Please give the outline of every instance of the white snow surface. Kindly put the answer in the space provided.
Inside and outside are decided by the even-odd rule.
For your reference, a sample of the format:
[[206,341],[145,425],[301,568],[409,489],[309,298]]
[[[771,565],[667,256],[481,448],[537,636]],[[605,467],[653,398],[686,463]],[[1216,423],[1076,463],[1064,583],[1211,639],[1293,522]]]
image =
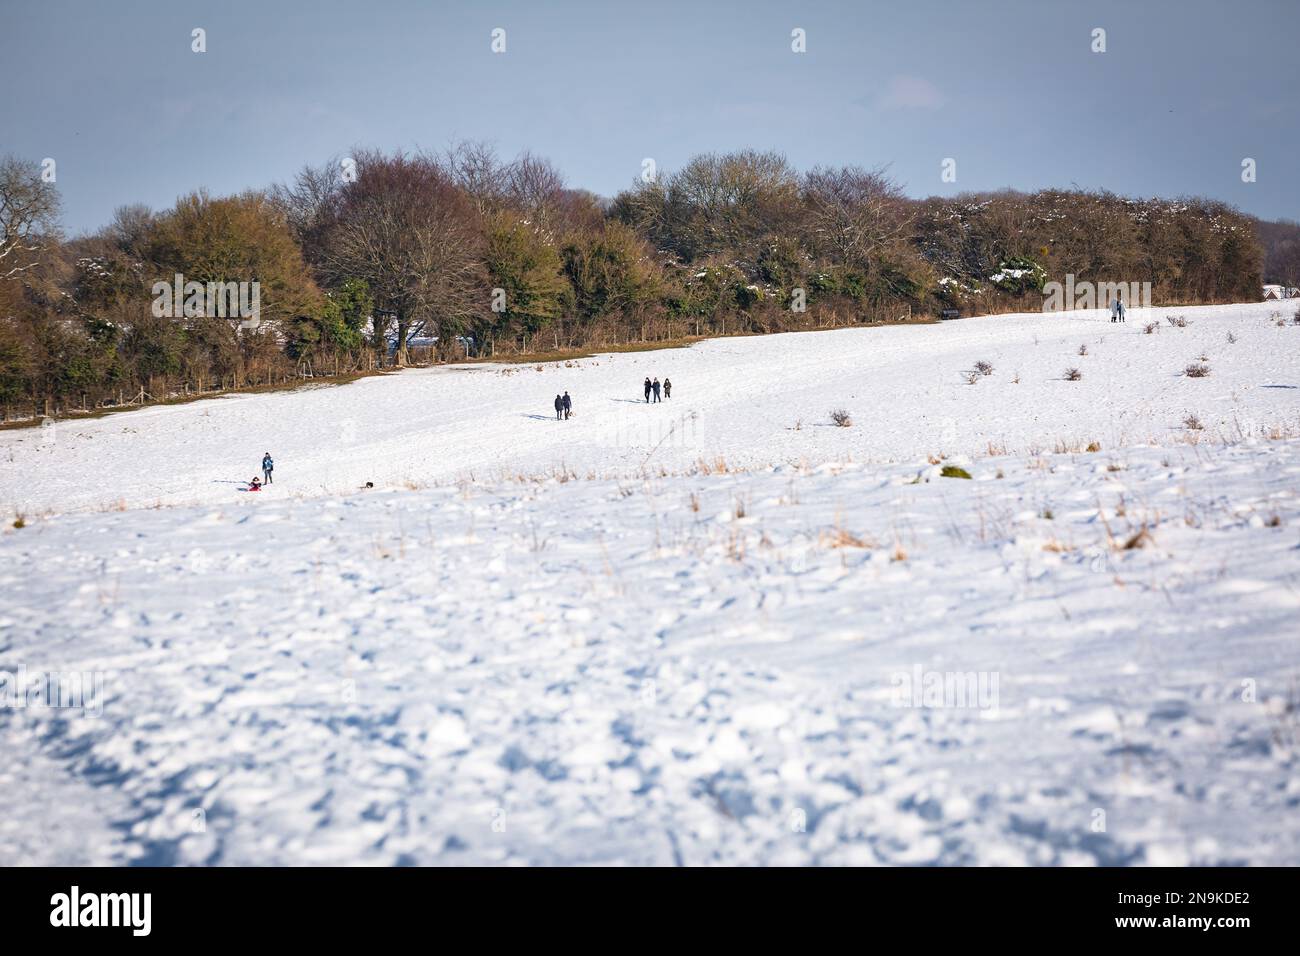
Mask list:
[[[239,395],[0,433],[0,509],[26,513],[231,501],[233,490],[258,472],[263,451],[273,452],[278,496],[344,493],[372,480],[379,488],[462,478],[490,480],[570,469],[580,475],[641,474],[648,466],[678,471],[721,456],[733,467],[825,461],[911,461],[934,453],[984,454],[990,442],[1020,454],[1066,442],[1099,440],[1106,446],[1169,440],[1191,409],[1212,429],[1297,422],[1297,390],[1274,387],[1298,384],[1297,327],[1278,328],[1271,316],[1290,318],[1296,308],[1267,303],[1213,308],[1130,310],[1127,324],[1111,323],[1105,310],[973,318],[949,323],[710,340],[685,349],[609,354],[567,363],[438,367],[283,393]],[[641,385],[646,376],[672,379],[674,397],[656,408],[645,409]],[[566,389],[574,399],[574,418],[556,423],[552,399]],[[962,375],[979,360],[993,364],[995,375],[970,387]],[[1203,354],[1211,359],[1212,377],[1194,381],[1181,373]],[[827,413],[843,406],[857,427],[832,428]],[[1167,325],[1165,314],[1185,315],[1192,324],[1182,330]],[[1082,370],[1081,382],[1063,380],[1070,366]],[[1147,321],[1159,321],[1160,332],[1142,335]],[[1225,342],[1228,330],[1243,337],[1236,346]]]
[[[1122,326],[1098,311],[711,341],[687,349],[606,355],[565,364],[427,369],[288,393],[231,397],[0,434],[0,506],[26,518],[0,535],[0,674],[97,674],[103,694],[87,709],[0,705],[0,864],[822,864],[1067,865],[1300,864],[1300,328],[1275,304],[1133,311]],[[268,449],[277,457],[276,484],[256,495],[239,490]],[[657,406],[637,402],[645,375],[672,378],[675,397]],[[556,423],[549,402],[564,388],[575,397],[576,418]],[[1204,354],[1212,374],[1195,380],[1180,373]],[[980,360],[994,367],[972,385],[961,374]],[[829,425],[833,408],[850,412],[851,428]],[[942,477],[944,465],[964,467],[973,479]]]

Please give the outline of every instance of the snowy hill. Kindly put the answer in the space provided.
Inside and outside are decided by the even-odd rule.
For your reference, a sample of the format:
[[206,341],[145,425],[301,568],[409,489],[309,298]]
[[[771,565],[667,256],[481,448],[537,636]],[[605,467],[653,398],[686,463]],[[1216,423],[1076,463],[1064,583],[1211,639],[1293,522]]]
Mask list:
[[[1300,863],[1300,658],[1295,654],[1300,607],[1300,326],[1278,326],[1269,305],[1133,312],[1125,326],[1094,313],[989,317],[946,324],[711,341],[683,350],[601,356],[570,364],[418,370],[337,387],[208,401],[0,435],[0,504],[28,521],[0,535],[0,670],[96,674],[102,690],[80,710],[28,705],[0,710],[6,813],[0,823],[0,863],[768,863],[1003,864]],[[268,448],[277,456],[276,485],[255,495],[238,490]],[[673,379],[670,403],[637,404],[645,374]],[[554,422],[549,401],[565,388],[576,398],[576,418]],[[968,385],[963,372],[983,360],[994,368]],[[833,408],[850,412],[852,428],[830,425]],[[1204,355],[1209,377],[1182,375]]]
[[[1178,440],[1186,413],[1196,413],[1212,435],[1298,422],[1296,391],[1277,387],[1300,384],[1296,355],[1300,327],[1276,327],[1271,316],[1292,316],[1276,303],[1213,308],[1132,310],[1127,324],[1111,324],[1103,311],[977,318],[941,324],[713,340],[684,349],[606,355],[565,364],[440,367],[287,393],[237,396],[56,424],[52,430],[0,431],[0,509],[24,513],[232,501],[268,449],[277,461],[275,495],[316,495],[354,490],[368,480],[383,488],[466,478],[490,480],[571,470],[580,475],[636,475],[644,469],[682,471],[719,457],[736,467],[836,461],[911,461],[938,453],[980,455],[991,445],[1016,454],[1098,440],[1104,447]],[[671,401],[647,409],[640,389],[645,376],[671,377],[675,387]],[[575,418],[556,423],[552,398],[567,389],[575,400]],[[1203,355],[1209,358],[1210,378],[1185,379],[1183,369]],[[963,373],[982,360],[994,366],[993,374],[969,386]],[[843,406],[857,427],[830,428],[828,412]],[[1170,313],[1191,321],[1185,329],[1167,325]],[[1083,372],[1077,383],[1062,379],[1070,366]],[[1148,321],[1160,322],[1158,333],[1142,335]]]

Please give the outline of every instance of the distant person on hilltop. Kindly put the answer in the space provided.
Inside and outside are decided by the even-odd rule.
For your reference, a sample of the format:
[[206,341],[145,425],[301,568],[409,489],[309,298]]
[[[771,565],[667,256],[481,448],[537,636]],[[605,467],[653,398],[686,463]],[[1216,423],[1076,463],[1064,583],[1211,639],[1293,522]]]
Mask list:
[[1125,308],[1121,297],[1121,293],[1117,291],[1116,296],[1111,304],[1112,322],[1125,322]]
[[654,399],[655,402],[661,402],[661,384],[657,377],[653,381],[652,387]]
[[563,417],[563,401],[561,395],[557,393],[554,400],[554,406],[556,413],[557,420],[561,420]]
[[562,402],[564,417],[567,421],[571,416],[572,406],[572,401],[566,389],[563,395]]
[[648,404],[651,399],[652,384],[649,376],[647,376],[644,382],[644,388],[645,400]]
[[666,376],[663,382],[663,392],[666,399],[671,397],[671,382]]
[[273,482],[273,460],[271,455],[268,450],[264,455],[262,462],[262,469],[264,477],[264,482],[268,484]]

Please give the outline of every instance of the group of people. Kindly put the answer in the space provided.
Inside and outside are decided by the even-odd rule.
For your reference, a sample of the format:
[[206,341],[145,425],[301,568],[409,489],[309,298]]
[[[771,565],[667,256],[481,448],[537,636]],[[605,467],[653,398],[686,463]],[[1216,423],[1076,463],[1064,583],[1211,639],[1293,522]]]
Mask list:
[[[657,378],[652,379],[648,375],[644,382],[644,394],[646,403],[660,402],[664,399],[671,398],[672,383],[666,376],[662,382]],[[557,420],[564,420],[572,417],[572,400],[567,391],[562,394],[557,394],[553,402]]]
[[554,401],[554,406],[556,413],[557,420],[567,419],[571,417],[572,411],[572,401],[567,391],[565,391],[562,396],[557,394]]
[[1126,311],[1125,306],[1118,291],[1116,297],[1111,304],[1111,322],[1126,322]]
[[652,381],[648,375],[644,382],[644,392],[646,403],[661,401],[661,392],[663,398],[671,398],[671,382],[666,376],[661,385],[660,381],[657,377]]
[[[656,376],[653,380],[647,376],[644,383],[645,402],[658,402],[665,398],[671,398],[671,382],[667,377],[661,382]],[[273,483],[274,461],[269,451],[264,454],[261,465],[263,478],[259,480],[256,476],[248,482],[248,491],[260,491],[265,484]],[[571,418],[573,404],[569,392],[555,395],[554,404],[557,420],[565,420]],[[365,488],[373,487],[372,483],[367,482]]]
[[[652,379],[647,376],[644,383],[645,402],[660,402],[664,398],[671,398],[671,382],[666,376],[662,382],[657,378]],[[274,461],[269,451],[264,454],[261,465],[263,479],[255,477],[248,482],[248,491],[260,491],[265,484],[273,483]],[[565,393],[555,395],[554,404],[557,420],[566,420],[572,417],[572,400],[567,390]],[[368,481],[364,487],[369,488],[374,486]]]
[[273,483],[273,474],[274,462],[269,451],[264,454],[262,461],[262,469],[263,479],[260,481],[256,476],[248,482],[248,491],[260,491],[264,483],[267,484]]

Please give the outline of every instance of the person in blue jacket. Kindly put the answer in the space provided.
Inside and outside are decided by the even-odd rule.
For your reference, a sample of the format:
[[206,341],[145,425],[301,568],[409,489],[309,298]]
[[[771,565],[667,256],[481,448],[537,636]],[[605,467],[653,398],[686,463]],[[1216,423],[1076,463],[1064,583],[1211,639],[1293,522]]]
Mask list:
[[273,468],[274,466],[272,457],[268,451],[264,455],[262,462],[262,469],[264,477],[264,483],[268,484],[273,482]]

